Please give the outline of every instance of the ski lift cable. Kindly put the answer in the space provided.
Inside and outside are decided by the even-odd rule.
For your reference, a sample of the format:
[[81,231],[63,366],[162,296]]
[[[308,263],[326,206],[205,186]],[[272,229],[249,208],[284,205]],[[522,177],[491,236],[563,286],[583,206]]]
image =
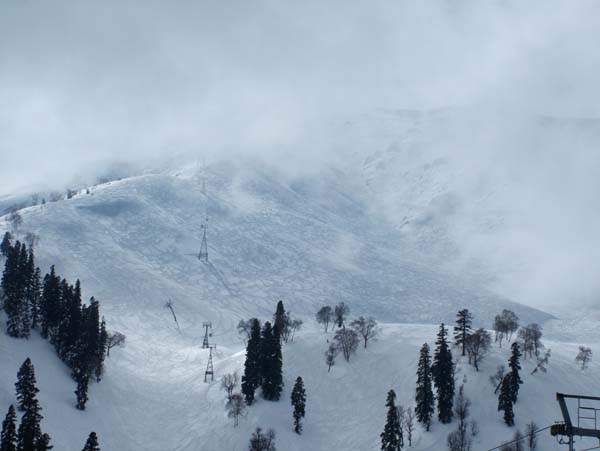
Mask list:
[[[529,433],[528,435],[525,435],[519,439],[513,440],[509,442],[507,442],[495,447],[488,450],[486,451],[494,451],[499,449],[507,445],[510,445],[526,439],[529,437]],[[551,425],[550,425],[543,428],[537,430],[533,432],[533,435],[537,435],[539,433],[551,428]],[[596,449],[600,448],[600,447],[596,448],[592,448],[592,449]],[[586,451],[588,450],[584,450],[582,451]]]

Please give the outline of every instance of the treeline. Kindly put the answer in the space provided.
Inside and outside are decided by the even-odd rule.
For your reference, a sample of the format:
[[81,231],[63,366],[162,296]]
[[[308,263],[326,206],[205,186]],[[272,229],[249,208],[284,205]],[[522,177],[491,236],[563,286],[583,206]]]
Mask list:
[[35,266],[34,250],[17,241],[12,245],[9,235],[5,235],[0,247],[6,259],[1,285],[4,301],[4,309],[7,315],[6,328],[7,335],[17,338],[28,338],[33,330],[38,330],[43,338],[48,339],[55,349],[59,357],[71,370],[71,375],[77,383],[77,408],[84,410],[87,399],[87,391],[90,377],[100,381],[104,370],[104,363],[109,339],[104,319],[100,319],[99,304],[92,296],[88,304],[83,304],[81,296],[81,286],[78,279],[73,285],[56,274],[54,265],[42,281],[39,267]]
[[[18,410],[23,412],[20,423],[17,429],[17,409],[11,404],[2,424],[2,430],[0,436],[0,451],[46,451],[52,449],[50,434],[42,432],[41,424],[42,416],[42,408],[37,398],[38,390],[34,367],[31,361],[28,357],[19,369],[15,385]],[[82,451],[100,451],[97,437],[95,432],[91,431]]]

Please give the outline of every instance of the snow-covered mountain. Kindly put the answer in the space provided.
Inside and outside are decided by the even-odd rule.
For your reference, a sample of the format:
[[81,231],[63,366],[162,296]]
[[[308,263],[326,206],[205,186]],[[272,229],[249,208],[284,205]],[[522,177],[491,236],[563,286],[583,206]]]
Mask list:
[[[127,347],[111,352],[104,381],[90,387],[91,400],[85,413],[73,409],[73,383],[48,344],[37,338],[16,341],[0,333],[0,406],[12,402],[15,373],[26,356],[31,356],[37,370],[45,419],[42,426],[52,435],[56,449],[80,449],[89,430],[97,431],[104,450],[244,450],[253,427],[276,428],[278,450],[316,449],[376,450],[384,421],[386,391],[394,387],[404,405],[412,404],[418,348],[425,341],[433,343],[438,322],[452,323],[457,309],[468,307],[475,315],[475,325],[490,327],[493,316],[503,308],[515,310],[523,322],[547,322],[552,335],[545,343],[554,350],[549,373],[528,376],[516,412],[519,427],[532,419],[544,426],[560,418],[553,392],[598,390],[596,364],[582,374],[573,361],[580,334],[576,330],[566,336],[550,314],[512,301],[490,290],[487,276],[475,263],[470,270],[452,268],[459,245],[453,223],[456,211],[466,212],[460,173],[454,163],[423,141],[419,114],[389,115],[389,134],[379,133],[380,141],[348,159],[345,165],[295,177],[257,160],[215,160],[202,172],[194,165],[136,176],[91,187],[69,199],[26,208],[20,233],[33,232],[41,237],[36,249],[37,262],[44,271],[53,263],[61,276],[82,281],[84,297],[96,296],[110,328],[127,335]],[[235,430],[224,409],[225,400],[217,382],[203,383],[208,353],[200,348],[204,321],[212,321],[217,376],[243,367],[243,344],[234,329],[239,320],[254,316],[270,318],[280,298],[288,310],[305,321],[305,327],[284,350],[285,389],[281,403],[259,402]],[[329,338],[312,321],[318,307],[342,301],[351,307],[351,316],[372,315],[384,325],[381,337],[346,363],[340,359],[329,374],[322,358]],[[481,431],[474,449],[487,449],[511,438],[514,431],[502,425],[489,377],[498,364],[506,362],[507,350],[494,349],[478,374],[462,360],[458,367],[458,382],[466,381],[466,392],[474,401],[472,417],[478,420]],[[309,400],[304,435],[294,435],[288,398],[293,381],[300,374],[305,380]],[[466,208],[484,230],[492,230],[507,220],[503,210],[484,203],[494,193],[482,188],[477,203]],[[454,426],[435,425],[431,434],[418,430],[413,450],[444,450],[446,437]],[[207,214],[209,262],[198,261],[197,255]],[[164,303],[171,299],[179,321],[179,331]],[[553,440],[545,437],[542,450],[561,449]],[[360,134],[362,121],[342,125]],[[437,131],[436,115],[424,122]],[[433,141],[442,132],[427,133]]]

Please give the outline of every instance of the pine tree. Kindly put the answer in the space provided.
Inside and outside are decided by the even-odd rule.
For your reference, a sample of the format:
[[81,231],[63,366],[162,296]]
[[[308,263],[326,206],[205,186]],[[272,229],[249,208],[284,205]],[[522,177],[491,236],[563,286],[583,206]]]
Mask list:
[[100,449],[96,433],[92,431],[89,435],[85,445],[82,451],[100,451]]
[[85,410],[85,405],[88,400],[88,396],[87,394],[89,382],[89,378],[86,374],[81,374],[77,382],[77,387],[74,393],[76,394],[77,401],[76,408],[80,410]]
[[5,418],[2,424],[2,430],[0,438],[0,451],[16,451],[16,443],[17,439],[16,430],[16,415],[14,406],[11,404],[9,408]]
[[292,391],[291,398],[291,403],[294,408],[293,412],[294,422],[294,430],[297,434],[301,434],[302,430],[302,425],[301,421],[305,414],[306,395],[302,378],[298,377]]
[[9,253],[12,246],[11,242],[12,238],[12,235],[7,231],[4,235],[2,242],[0,244],[0,254],[4,256],[5,257],[7,257]]
[[520,376],[519,372],[521,369],[520,360],[521,354],[519,344],[515,341],[511,346],[511,351],[512,351],[508,366],[509,366],[510,372],[507,377],[511,378],[510,379],[512,402],[516,403],[518,398],[518,394],[520,386],[523,382]]
[[36,329],[40,322],[40,306],[42,285],[41,282],[41,272],[39,267],[36,267],[32,277],[31,283],[28,295],[31,311],[31,328]]
[[4,309],[7,315],[7,332],[10,336],[18,338],[26,338],[30,336],[31,322],[31,316],[30,307],[26,295],[29,284],[32,276],[28,268],[28,254],[26,246],[17,241],[14,246],[10,250],[7,257],[1,285],[5,295]]
[[94,374],[98,383],[99,383],[104,372],[104,360],[106,356],[108,341],[108,334],[106,328],[106,323],[103,317],[100,324],[99,340],[97,348],[95,353],[94,360]]
[[262,393],[265,399],[270,400],[279,400],[283,385],[282,368],[282,360],[281,343],[277,335],[274,333],[270,323],[266,322],[262,332],[261,345],[260,368]]
[[53,448],[50,444],[51,439],[49,435],[50,434],[44,433],[39,437],[37,444],[36,445],[36,451],[47,451]]
[[243,394],[248,405],[251,405],[254,400],[256,390],[260,384],[260,367],[261,363],[260,359],[261,343],[261,335],[260,322],[255,317],[249,321],[251,321],[251,326],[250,337],[247,344],[246,351],[246,357],[244,371],[241,384]]
[[41,334],[43,338],[49,338],[54,329],[57,328],[61,317],[60,314],[61,293],[60,278],[56,275],[54,266],[51,266],[50,273],[45,275],[43,284],[42,295],[40,306]]
[[431,423],[431,419],[434,412],[434,398],[432,386],[431,361],[428,344],[424,343],[421,349],[417,372],[416,403],[415,411],[418,421],[426,426],[426,430],[429,431]]
[[437,346],[434,355],[432,370],[433,381],[437,390],[438,419],[443,423],[447,423],[451,422],[453,414],[453,404],[455,387],[454,376],[454,368],[452,354],[447,339],[447,331],[443,323],[441,324],[436,343]]
[[277,304],[276,308],[276,312],[274,316],[273,329],[273,333],[280,341],[285,333],[285,329],[287,326],[287,319],[285,310],[281,299]]
[[454,329],[455,344],[462,349],[462,356],[466,356],[466,345],[468,337],[472,331],[472,315],[468,309],[463,309],[458,312],[457,315],[456,325]]
[[513,401],[514,397],[512,391],[512,384],[510,376],[506,375],[503,379],[499,396],[498,403],[498,411],[504,411],[504,419],[505,423],[509,426],[514,426],[514,420]]
[[383,431],[380,435],[381,439],[381,451],[400,451],[403,444],[403,435],[398,410],[395,403],[396,397],[395,391],[392,388],[388,393],[386,402],[386,406],[388,409],[386,423]]
[[42,435],[40,427],[40,420],[43,418],[40,413],[41,409],[37,401],[28,409],[24,413],[18,430],[17,445],[17,451],[37,451],[37,445],[40,441]]
[[39,391],[36,386],[35,371],[31,361],[28,357],[21,366],[17,374],[17,381],[15,384],[17,400],[18,400],[18,406],[21,411],[26,411],[37,403],[36,395]]

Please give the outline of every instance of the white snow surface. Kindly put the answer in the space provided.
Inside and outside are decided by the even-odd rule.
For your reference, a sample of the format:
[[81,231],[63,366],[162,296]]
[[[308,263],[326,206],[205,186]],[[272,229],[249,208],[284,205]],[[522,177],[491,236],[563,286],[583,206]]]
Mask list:
[[[468,306],[475,314],[477,325],[488,325],[502,307],[514,308],[524,321],[546,321],[550,315],[503,299],[472,280],[445,273],[437,263],[421,257],[403,241],[402,234],[381,226],[366,214],[365,200],[332,171],[310,178],[288,179],[251,163],[211,165],[207,174],[208,196],[201,192],[202,181],[194,170],[134,177],[92,188],[91,194],[23,210],[23,231],[36,232],[41,239],[35,253],[44,272],[54,263],[58,273],[73,282],[79,277],[85,297],[96,296],[110,328],[127,334],[126,348],[112,349],[103,381],[90,387],[90,400],[84,413],[74,409],[74,383],[48,343],[35,336],[28,340],[14,340],[0,333],[0,407],[14,402],[14,382],[19,365],[29,355],[36,368],[44,417],[43,429],[51,434],[57,450],[80,450],[89,431],[96,430],[103,450],[130,451],[244,450],[255,426],[276,429],[278,450],[377,450],[384,423],[386,392],[393,387],[404,405],[410,406],[414,397],[416,362],[422,342],[433,344],[439,321],[451,322],[457,309]],[[225,413],[225,394],[220,390],[218,379],[224,373],[243,369],[244,347],[234,328],[240,319],[254,316],[269,320],[279,298],[288,310],[305,321],[305,326],[283,350],[285,387],[281,402],[257,401],[235,429]],[[545,342],[553,351],[549,373],[530,376],[531,362],[525,363],[523,392],[515,410],[519,428],[532,419],[543,427],[560,418],[554,392],[598,393],[598,367],[595,363],[583,374],[573,362],[580,336],[576,334]],[[346,363],[340,359],[328,374],[323,355],[333,335],[321,332],[312,319],[317,307],[343,301],[351,306],[351,316],[374,315],[383,325],[381,336]],[[473,449],[484,450],[510,439],[515,430],[503,425],[488,376],[509,357],[506,348],[493,350],[478,374],[461,359],[456,370],[458,383],[464,380],[481,432]],[[303,435],[293,434],[289,396],[296,376],[304,377],[308,401]],[[412,450],[445,450],[446,435],[457,426],[435,423],[429,434],[418,428]],[[203,383],[208,351],[201,349],[202,321],[211,321],[215,330],[210,340],[217,344],[214,382]],[[200,244],[202,219],[209,211],[209,264],[195,258]],[[173,300],[180,327],[178,331],[164,302]],[[562,449],[546,434],[541,450]]]

